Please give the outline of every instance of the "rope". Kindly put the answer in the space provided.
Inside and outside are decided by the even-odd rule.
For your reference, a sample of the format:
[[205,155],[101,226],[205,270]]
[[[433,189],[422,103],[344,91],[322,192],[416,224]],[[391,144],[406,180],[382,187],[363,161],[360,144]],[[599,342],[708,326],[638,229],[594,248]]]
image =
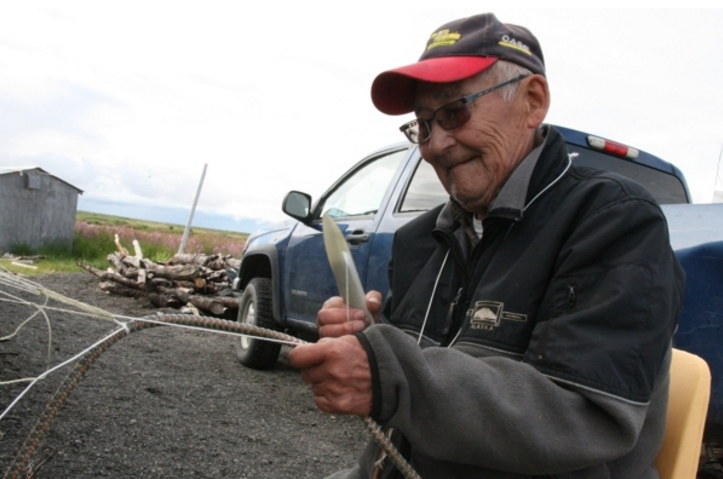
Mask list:
[[[88,369],[104,351],[128,334],[124,329],[120,329],[95,346],[84,355],[61,385],[41,415],[27,439],[14,459],[4,477],[12,479],[20,479],[23,473],[30,464],[30,460],[48,430],[50,425],[74,388],[85,375]],[[138,322],[131,326],[132,331],[154,326],[147,323]]]
[[[242,323],[210,317],[180,314],[160,314],[155,316],[142,318],[129,318],[117,315],[110,315],[113,319],[120,318],[131,319],[126,323],[122,323],[122,327],[78,355],[46,372],[30,384],[26,389],[8,408],[0,417],[0,420],[30,388],[36,382],[66,364],[75,360],[78,356],[82,356],[44,410],[30,434],[13,461],[4,478],[19,479],[24,471],[29,467],[31,458],[48,430],[50,425],[74,388],[85,375],[90,367],[107,349],[130,333],[162,325],[167,325],[256,337],[260,339],[276,341],[292,345],[305,344],[303,340],[278,332]],[[421,479],[384,434],[379,426],[369,417],[362,417],[364,422],[375,440],[406,479]]]
[[[44,304],[40,306],[33,304],[32,306],[38,310],[20,324],[13,333],[4,337],[0,338],[0,342],[4,342],[9,340],[16,336],[26,324],[40,314],[44,317],[48,330],[48,338],[45,370],[50,369],[50,364],[52,349],[52,326],[49,318],[44,308],[47,306],[48,298],[46,297]],[[29,380],[31,381],[35,378],[25,378],[27,379],[4,381],[0,382],[0,385],[12,384],[18,382],[25,382]]]
[[[72,313],[77,314],[85,314],[91,316],[114,320],[113,314],[104,310],[73,299],[48,289],[41,285],[25,278],[15,276],[3,267],[0,271],[0,285],[10,286],[10,287],[36,295],[42,295],[49,299],[53,299],[72,306],[81,312],[57,308],[42,306],[46,309]],[[10,298],[15,302],[31,306],[36,306],[33,303],[0,290],[0,293]]]
[[373,438],[386,454],[386,455],[405,478],[406,479],[422,479],[391,442],[389,437],[385,434],[381,427],[371,417],[365,416],[362,419],[367,427]]

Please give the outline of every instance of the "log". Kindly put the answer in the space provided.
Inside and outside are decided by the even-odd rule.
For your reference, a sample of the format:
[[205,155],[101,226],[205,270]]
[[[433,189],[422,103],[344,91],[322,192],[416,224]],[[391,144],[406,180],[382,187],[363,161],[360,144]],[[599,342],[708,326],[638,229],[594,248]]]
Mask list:
[[32,255],[30,256],[20,256],[16,258],[15,259],[19,261],[27,260],[28,261],[36,261],[45,259],[47,257],[44,255]]
[[170,266],[180,264],[194,264],[200,266],[205,266],[209,260],[209,256],[201,254],[175,254],[166,264]]
[[178,309],[184,305],[178,299],[174,297],[156,293],[149,293],[148,296],[150,302],[154,307],[161,308],[168,307]]
[[99,284],[100,289],[108,293],[119,295],[121,296],[132,297],[137,299],[146,296],[145,292],[138,289],[128,287],[120,284],[113,281],[104,281]]
[[140,284],[117,273],[100,270],[89,265],[83,262],[76,262],[77,265],[104,281],[111,281],[132,289],[145,289],[145,282]]
[[200,294],[209,295],[214,295],[219,292],[229,287],[227,284],[222,284],[209,281],[205,280],[201,278],[197,278],[194,285],[194,290]]
[[16,261],[12,261],[11,264],[17,266],[26,268],[31,269],[37,270],[38,268],[39,267]]
[[206,275],[205,268],[194,265],[186,265],[164,266],[147,260],[143,260],[143,263],[148,272],[153,274],[153,277],[160,277],[178,281],[183,280],[193,281],[197,277],[202,277]]
[[167,279],[163,278],[152,278],[147,280],[147,287],[151,290],[156,290],[160,287],[172,288],[173,282]]
[[226,271],[225,270],[221,270],[219,271],[215,271],[208,275],[207,280],[208,281],[216,283],[227,283],[228,281],[228,276]]
[[158,263],[145,258],[137,241],[133,242],[135,255],[131,256],[122,246],[118,237],[116,245],[120,251],[106,256],[112,267],[105,272],[84,263],[77,264],[102,280],[100,288],[109,293],[138,298],[144,296],[148,297],[154,306],[179,308],[189,305],[213,316],[230,317],[239,309],[239,300],[231,295],[227,295],[230,287],[228,270],[232,268],[238,269],[240,261],[226,255],[178,254],[166,263]]
[[125,265],[122,261],[122,257],[117,253],[113,253],[106,256],[107,259],[115,269],[117,273],[127,278],[132,278],[137,277],[137,272]]
[[136,257],[141,259],[143,258],[143,254],[139,242],[135,238],[132,242],[134,250],[134,253]]
[[[133,268],[134,270],[146,269],[148,277],[161,277],[173,280],[189,280],[193,281],[197,276],[205,276],[209,270],[199,266],[193,265],[184,265],[166,266],[147,259],[143,259],[132,256],[115,257],[112,262],[111,257],[107,258],[115,265],[118,261],[123,269]],[[133,276],[137,276],[138,272],[134,271]]]
[[119,235],[115,233],[114,237],[114,241],[119,253],[122,255],[127,255],[129,254],[127,250],[122,246],[120,242]]
[[188,314],[192,314],[198,316],[202,315],[201,313],[196,306],[191,303],[187,303],[187,304],[180,308],[183,313]]
[[137,269],[144,268],[146,261],[136,257],[132,256],[125,255],[120,257],[120,262],[126,266],[124,267],[131,267]]
[[225,306],[223,301],[219,301],[220,297],[209,297],[198,295],[190,294],[186,291],[180,288],[171,289],[162,287],[158,289],[163,295],[174,296],[184,303],[190,303],[202,310],[208,311],[215,315],[222,316],[228,308]]
[[138,272],[137,277],[137,283],[145,285],[145,284],[147,280],[147,273],[145,269],[138,269],[137,272]]
[[226,262],[223,258],[219,257],[217,257],[217,258],[213,260],[208,262],[205,266],[210,269],[215,270],[225,270],[227,266]]
[[213,296],[214,300],[219,302],[223,304],[229,309],[238,310],[240,306],[240,299],[232,296]]
[[238,269],[240,266],[240,259],[236,259],[228,255],[222,255],[216,254],[212,255],[194,254],[176,254],[165,264],[168,266],[183,264],[193,264],[215,270],[230,269]]
[[17,258],[13,262],[12,260],[12,264],[20,265],[22,266],[33,265],[34,263],[34,261],[33,260]]

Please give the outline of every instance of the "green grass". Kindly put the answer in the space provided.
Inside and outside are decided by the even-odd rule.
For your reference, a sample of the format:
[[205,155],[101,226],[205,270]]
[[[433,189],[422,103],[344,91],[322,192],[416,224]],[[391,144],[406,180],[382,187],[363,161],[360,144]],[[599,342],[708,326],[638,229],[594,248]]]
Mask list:
[[[76,217],[76,225],[72,251],[63,245],[48,245],[34,250],[27,245],[18,245],[11,250],[11,254],[28,256],[38,254],[46,255],[46,259],[38,261],[34,264],[38,269],[12,265],[10,261],[5,259],[0,260],[0,265],[11,271],[30,275],[57,272],[82,271],[75,262],[82,261],[98,268],[106,268],[108,264],[106,257],[117,250],[113,236],[118,234],[121,245],[127,249],[130,254],[134,253],[132,242],[135,238],[140,244],[144,257],[160,262],[166,262],[178,251],[185,226],[179,225],[147,221],[79,211]],[[192,228],[184,252],[206,254],[224,254],[238,258],[249,234],[201,228]]]
[[0,259],[0,265],[11,272],[31,276],[41,274],[58,273],[75,272],[84,271],[76,265],[75,261],[56,259],[49,259],[47,258],[36,262],[33,266],[37,267],[37,269],[14,265],[8,260],[4,259]]

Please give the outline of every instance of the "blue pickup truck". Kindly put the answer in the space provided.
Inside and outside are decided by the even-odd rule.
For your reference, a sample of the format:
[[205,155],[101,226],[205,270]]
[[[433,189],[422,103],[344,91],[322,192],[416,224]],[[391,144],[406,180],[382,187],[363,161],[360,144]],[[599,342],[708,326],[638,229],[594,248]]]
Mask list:
[[[294,190],[285,197],[282,210],[294,219],[255,233],[249,237],[234,288],[241,296],[239,321],[294,334],[306,339],[316,339],[316,315],[325,300],[339,293],[324,249],[321,217],[326,214],[333,218],[345,236],[365,290],[388,291],[387,269],[394,232],[409,220],[449,199],[431,166],[422,160],[417,146],[404,143],[381,149],[361,160],[336,182],[314,203],[309,195]],[[723,439],[723,361],[717,347],[723,341],[723,204],[693,205],[683,174],[673,165],[648,153],[586,133],[557,126],[567,143],[573,161],[578,164],[613,171],[631,178],[646,187],[662,206],[669,223],[672,244],[687,273],[688,283],[687,293],[676,338],[676,346],[702,356],[709,363],[714,379],[709,415],[710,429]],[[281,350],[278,344],[242,337],[237,344],[237,355],[244,365],[260,369],[273,367]]]

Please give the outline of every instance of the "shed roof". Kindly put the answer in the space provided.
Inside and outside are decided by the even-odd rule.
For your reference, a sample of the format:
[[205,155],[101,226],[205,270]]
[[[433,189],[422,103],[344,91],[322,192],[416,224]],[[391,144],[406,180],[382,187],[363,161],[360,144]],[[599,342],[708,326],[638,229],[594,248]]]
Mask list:
[[27,171],[36,171],[41,173],[52,177],[62,182],[75,189],[82,194],[83,190],[54,175],[43,169],[39,167],[35,166],[31,166],[27,167],[0,167],[0,175],[3,175],[17,173],[22,174]]

